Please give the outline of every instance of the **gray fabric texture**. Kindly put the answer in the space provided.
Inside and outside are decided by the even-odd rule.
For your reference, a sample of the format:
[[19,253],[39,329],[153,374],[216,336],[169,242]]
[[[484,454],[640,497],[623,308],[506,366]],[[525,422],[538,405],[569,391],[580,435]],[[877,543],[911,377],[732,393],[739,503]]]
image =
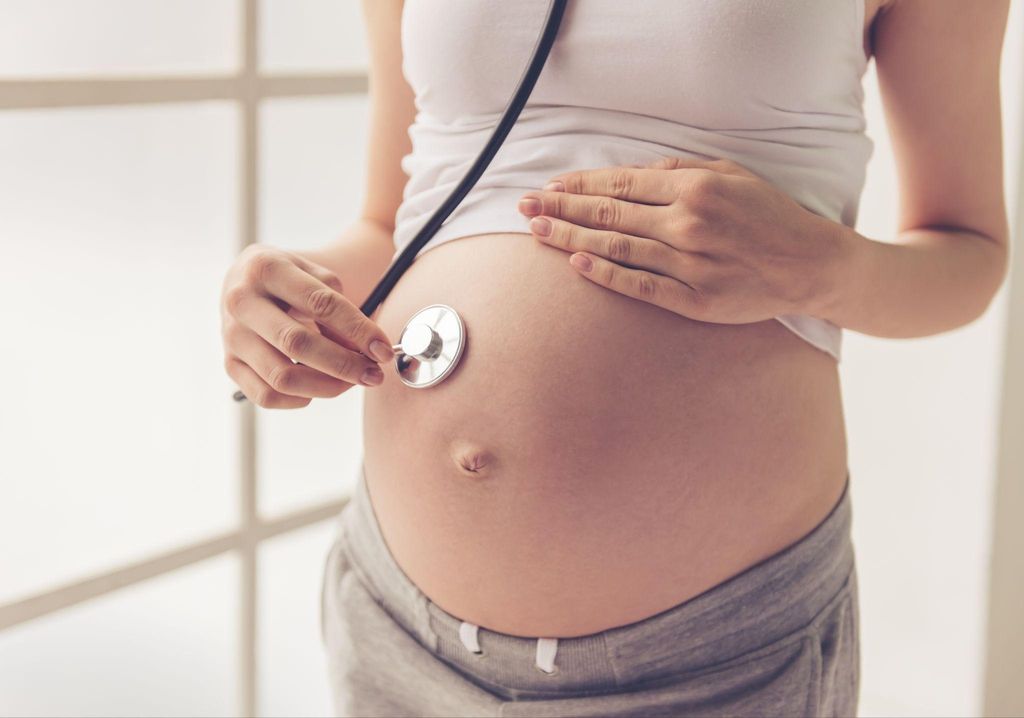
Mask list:
[[857,578],[851,536],[851,504],[849,486],[828,517],[799,542],[698,596],[644,620],[591,635],[559,639],[553,674],[535,667],[537,640],[479,628],[480,654],[470,652],[459,639],[460,620],[432,603],[399,568],[383,539],[360,466],[357,489],[341,515],[337,539],[327,558],[322,591],[322,628],[336,715],[350,716],[855,716],[858,701],[859,667]]

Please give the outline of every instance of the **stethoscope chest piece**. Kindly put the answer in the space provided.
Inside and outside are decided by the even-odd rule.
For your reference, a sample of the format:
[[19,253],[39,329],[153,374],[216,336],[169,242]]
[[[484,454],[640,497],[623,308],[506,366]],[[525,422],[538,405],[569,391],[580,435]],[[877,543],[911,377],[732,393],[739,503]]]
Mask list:
[[434,304],[420,310],[407,322],[398,345],[394,347],[396,351],[396,369],[402,382],[410,387],[424,388],[438,384],[452,372],[462,356],[466,342],[466,330],[462,319],[452,307],[442,304]]

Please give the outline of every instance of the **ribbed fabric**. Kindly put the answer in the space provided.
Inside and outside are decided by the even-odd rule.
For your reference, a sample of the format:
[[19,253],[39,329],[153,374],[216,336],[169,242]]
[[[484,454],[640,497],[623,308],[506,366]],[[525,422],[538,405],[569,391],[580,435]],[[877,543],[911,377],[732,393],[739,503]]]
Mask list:
[[[432,603],[401,570],[386,545],[373,508],[364,470],[360,467],[356,492],[341,516],[341,535],[328,559],[323,598],[324,630],[336,703],[341,715],[535,715],[855,715],[859,677],[856,576],[850,532],[852,515],[848,488],[830,514],[803,539],[755,566],[692,599],[646,619],[598,633],[568,638],[513,636],[481,627],[466,631],[463,620]],[[551,674],[540,667],[555,647]]]
[[[853,227],[872,143],[864,132],[862,76],[868,64],[862,48],[864,0],[657,0],[639,4],[612,0],[574,0],[569,3],[556,43],[520,119],[478,184],[420,253],[458,237],[497,232],[528,232],[527,221],[515,207],[526,190],[541,188],[552,176],[567,171],[646,162],[669,156],[732,159],[779,187],[810,211]],[[547,0],[504,2],[405,0],[402,22],[403,72],[414,91],[418,114],[409,131],[414,149],[401,162],[409,178],[396,218],[395,255],[406,245],[453,189],[483,146],[527,62],[545,14]],[[842,332],[833,324],[811,316],[782,316],[781,322],[813,345],[839,358]]]

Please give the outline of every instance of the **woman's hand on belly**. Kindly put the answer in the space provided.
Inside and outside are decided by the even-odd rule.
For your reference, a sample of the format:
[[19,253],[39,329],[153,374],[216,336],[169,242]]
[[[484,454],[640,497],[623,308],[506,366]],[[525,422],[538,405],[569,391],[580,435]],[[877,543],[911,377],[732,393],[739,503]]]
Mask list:
[[522,213],[533,218],[529,226],[535,237],[548,245],[573,253],[569,263],[591,281],[620,293],[699,321],[733,324],[755,322],[786,314],[821,315],[838,272],[848,263],[839,225],[806,209],[779,189],[730,160],[703,161],[669,158],[644,167],[616,167],[567,173],[554,178],[543,190],[526,193],[518,206]]

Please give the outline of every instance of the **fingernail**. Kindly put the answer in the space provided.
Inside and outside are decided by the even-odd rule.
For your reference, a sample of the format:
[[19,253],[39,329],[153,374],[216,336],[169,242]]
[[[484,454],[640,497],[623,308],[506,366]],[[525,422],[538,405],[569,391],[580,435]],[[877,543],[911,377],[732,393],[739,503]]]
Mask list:
[[552,224],[547,218],[541,217],[535,217],[530,221],[529,225],[532,232],[540,236],[548,236],[551,234]]
[[369,351],[372,357],[379,362],[389,361],[393,356],[393,351],[389,345],[384,342],[374,339],[369,346]]
[[521,213],[531,216],[534,215],[539,214],[541,210],[541,203],[539,200],[532,198],[525,198],[520,200],[518,206]]
[[544,190],[553,191],[564,191],[565,189],[564,184],[560,181],[552,181],[542,187]]
[[370,367],[365,370],[362,376],[362,384],[370,386],[376,386],[383,382],[384,376],[382,370],[378,367]]
[[569,260],[572,265],[583,272],[589,272],[592,268],[592,262],[587,256],[580,254],[573,254]]

